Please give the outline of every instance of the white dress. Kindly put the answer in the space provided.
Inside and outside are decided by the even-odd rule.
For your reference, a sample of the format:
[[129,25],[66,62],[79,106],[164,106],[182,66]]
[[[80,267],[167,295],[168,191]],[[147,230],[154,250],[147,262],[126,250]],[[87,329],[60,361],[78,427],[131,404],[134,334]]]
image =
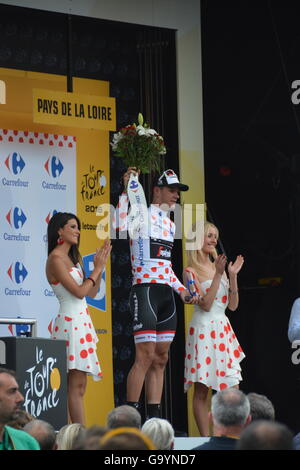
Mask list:
[[[87,306],[86,299],[79,299],[69,292],[61,283],[51,285],[54,292],[59,301],[60,305],[59,312],[54,321],[51,335],[52,339],[61,339],[66,340],[67,350],[67,370],[76,369],[87,373],[93,376],[94,380],[100,380],[102,377],[99,361],[96,352],[96,344],[98,340]],[[83,283],[83,273],[79,264],[68,271],[79,286]]]
[[[236,385],[242,380],[241,373],[240,362],[245,356],[241,347],[233,331],[225,312],[228,302],[228,281],[222,278],[214,301],[210,311],[206,312],[196,305],[194,311],[193,316],[188,329],[186,343],[184,386],[186,392],[194,382],[199,382],[217,391]],[[201,283],[201,288],[204,293],[207,292],[212,282],[210,279]]]

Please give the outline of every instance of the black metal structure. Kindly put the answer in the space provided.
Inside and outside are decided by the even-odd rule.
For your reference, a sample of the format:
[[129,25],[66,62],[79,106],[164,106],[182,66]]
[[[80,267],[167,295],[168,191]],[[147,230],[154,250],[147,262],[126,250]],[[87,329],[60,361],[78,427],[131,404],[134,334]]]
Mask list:
[[298,54],[300,47],[298,28],[300,8],[296,2],[276,2],[271,0],[222,2],[217,0],[201,0],[202,51],[206,201],[211,214],[220,231],[222,241],[228,257],[232,259],[239,254],[244,254],[245,264],[239,277],[240,289],[240,305],[238,311],[229,316],[246,354],[242,367],[243,374],[242,391],[264,393],[274,402],[277,419],[287,424],[295,432],[300,430],[299,395],[299,366],[294,365],[291,358],[293,350],[287,336],[288,323],[292,304],[300,292],[299,221],[299,128],[300,107],[292,103],[292,83],[300,77]]

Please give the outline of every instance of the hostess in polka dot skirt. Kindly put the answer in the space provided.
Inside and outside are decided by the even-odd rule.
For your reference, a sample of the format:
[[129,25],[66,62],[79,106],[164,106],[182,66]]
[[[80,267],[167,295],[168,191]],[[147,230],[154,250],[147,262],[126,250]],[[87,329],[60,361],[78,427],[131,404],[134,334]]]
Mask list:
[[[86,299],[79,299],[66,290],[60,282],[56,284],[52,284],[52,288],[60,304],[59,312],[53,323],[51,337],[54,339],[61,339],[66,340],[67,348],[67,370],[74,369],[86,372],[89,375],[93,376],[94,380],[100,380],[102,375],[98,358],[96,352],[96,344],[98,340],[87,306]],[[75,267],[71,268],[70,273],[79,286],[83,281],[83,274],[79,264]]]
[[[187,333],[185,362],[184,387],[186,392],[194,382],[199,382],[217,391],[236,385],[242,380],[241,373],[240,363],[245,356],[233,331],[228,318],[225,314],[225,310],[228,304],[228,281],[222,278],[217,294],[210,311],[206,312],[196,305],[194,311]],[[201,288],[203,292],[207,292],[212,282],[210,279],[201,283]]]

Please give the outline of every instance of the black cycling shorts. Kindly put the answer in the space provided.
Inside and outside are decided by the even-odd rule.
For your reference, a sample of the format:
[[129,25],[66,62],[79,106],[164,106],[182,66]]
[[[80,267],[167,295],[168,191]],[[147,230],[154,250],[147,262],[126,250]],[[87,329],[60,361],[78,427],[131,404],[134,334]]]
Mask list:
[[133,322],[133,333],[135,343],[146,342],[171,342],[175,336],[177,321],[175,300],[172,288],[169,285],[146,283],[134,285],[131,290],[130,297],[130,306]]

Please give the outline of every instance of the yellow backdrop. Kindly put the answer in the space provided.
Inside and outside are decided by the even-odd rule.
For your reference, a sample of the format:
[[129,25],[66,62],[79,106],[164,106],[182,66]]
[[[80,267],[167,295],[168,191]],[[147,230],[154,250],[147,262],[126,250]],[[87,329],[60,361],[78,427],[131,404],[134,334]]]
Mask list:
[[[75,136],[77,143],[77,214],[83,223],[89,225],[95,225],[100,221],[93,208],[102,203],[109,203],[110,188],[109,183],[109,131],[83,129],[78,127],[66,127],[55,125],[33,123],[33,89],[43,89],[67,92],[67,80],[65,76],[36,73],[10,69],[0,69],[0,79],[6,83],[6,104],[0,105],[0,127],[11,129],[25,130]],[[93,307],[89,308],[99,340],[97,351],[99,355],[103,376],[101,382],[95,382],[89,377],[85,403],[87,422],[88,426],[95,424],[103,425],[106,421],[107,414],[114,406],[112,355],[110,266],[109,262],[106,271],[106,312],[101,312]],[[107,97],[109,96],[109,83],[100,81],[86,79],[74,78],[73,83],[74,92],[80,94]],[[87,174],[93,178],[94,173],[106,175],[106,184],[103,190],[93,194],[90,200],[86,200],[92,193],[82,195],[82,190]],[[95,230],[82,230],[80,251],[83,256],[95,251],[102,243],[96,236]],[[40,269],[44,269],[44,261]]]
[[[188,184],[190,188],[186,193],[181,193],[181,205],[185,208],[184,215],[183,246],[183,266],[187,267],[187,261],[185,247],[185,235],[188,235],[188,231],[191,227],[190,221],[194,222],[199,221],[206,216],[205,203],[204,171],[203,162],[203,158],[200,158],[200,150],[192,151],[185,149],[181,149],[180,156],[181,169],[180,173],[182,181]],[[193,395],[193,387],[191,387],[187,393],[188,409],[188,436],[199,436],[199,432],[193,415],[192,399]],[[193,306],[185,305],[185,332],[187,336],[188,325],[191,319],[193,312]],[[186,205],[191,205],[188,209]]]

